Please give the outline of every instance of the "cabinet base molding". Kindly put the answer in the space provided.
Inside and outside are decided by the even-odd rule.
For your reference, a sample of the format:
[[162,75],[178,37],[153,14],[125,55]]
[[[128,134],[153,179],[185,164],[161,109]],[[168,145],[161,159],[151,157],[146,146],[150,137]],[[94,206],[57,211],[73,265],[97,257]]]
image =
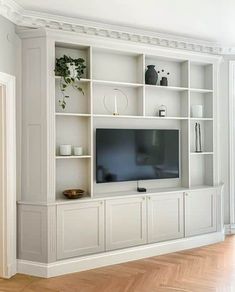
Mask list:
[[152,244],[144,245],[108,252],[74,258],[63,260],[48,264],[18,259],[17,264],[17,272],[19,273],[46,278],[48,278],[87,270],[121,263],[164,254],[195,248],[223,241],[225,236],[223,232],[217,232],[193,237],[174,240]]

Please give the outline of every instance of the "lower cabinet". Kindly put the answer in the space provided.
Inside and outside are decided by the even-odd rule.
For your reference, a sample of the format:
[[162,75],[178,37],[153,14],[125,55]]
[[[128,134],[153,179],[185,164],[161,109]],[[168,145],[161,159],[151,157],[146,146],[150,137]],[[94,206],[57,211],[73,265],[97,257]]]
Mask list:
[[201,190],[195,190],[185,193],[185,237],[191,236],[208,233],[216,231],[216,189],[203,189]]
[[146,196],[141,196],[139,197],[131,198],[115,199],[107,200],[106,203],[106,250],[111,250],[144,244],[147,242],[146,233]]
[[104,205],[103,201],[95,201],[93,202],[81,202],[77,204],[59,205],[57,208],[57,259],[60,259],[95,253],[104,251]]
[[57,205],[57,259],[61,259],[124,248],[151,243],[177,239],[216,231],[216,200],[217,196],[216,189],[191,190],[186,193],[181,192],[146,195],[116,199],[109,199],[97,201],[79,202],[80,203]]
[[181,238],[184,236],[184,214],[183,193],[181,192],[177,193],[173,193],[171,194],[167,193],[160,195],[151,195],[147,197],[148,219],[148,242],[151,243]]

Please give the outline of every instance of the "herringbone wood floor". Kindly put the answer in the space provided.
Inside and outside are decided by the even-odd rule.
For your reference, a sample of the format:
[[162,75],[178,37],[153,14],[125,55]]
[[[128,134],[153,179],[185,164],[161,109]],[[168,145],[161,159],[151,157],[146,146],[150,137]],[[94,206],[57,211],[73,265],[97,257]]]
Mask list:
[[219,292],[235,292],[235,236],[230,236],[226,238],[225,242],[191,250],[165,255],[107,267],[68,275],[49,279],[42,279],[18,274],[10,280],[6,280],[0,279],[0,292],[6,291],[11,292],[90,292],[183,292],[210,292],[214,291]]

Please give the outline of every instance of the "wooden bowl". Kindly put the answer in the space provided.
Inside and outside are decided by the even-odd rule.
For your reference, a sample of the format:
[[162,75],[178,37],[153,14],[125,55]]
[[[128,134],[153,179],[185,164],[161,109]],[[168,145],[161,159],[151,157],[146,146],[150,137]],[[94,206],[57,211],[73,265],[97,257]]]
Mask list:
[[67,197],[69,199],[78,199],[83,197],[84,195],[84,190],[80,189],[71,189],[63,191],[63,195]]

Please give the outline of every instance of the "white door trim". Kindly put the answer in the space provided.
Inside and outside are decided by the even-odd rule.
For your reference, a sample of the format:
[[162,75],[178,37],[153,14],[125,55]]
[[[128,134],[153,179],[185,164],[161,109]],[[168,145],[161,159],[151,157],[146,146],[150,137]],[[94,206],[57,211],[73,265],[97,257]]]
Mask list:
[[3,182],[0,186],[0,194],[2,203],[0,206],[0,212],[2,220],[0,228],[1,235],[0,237],[3,255],[0,259],[0,273],[1,271],[0,277],[9,278],[16,273],[16,134],[15,111],[15,77],[0,72],[0,85],[3,89],[3,94],[1,100],[1,104],[2,112],[0,117],[3,131],[2,136],[3,138],[1,142],[2,148],[0,155],[0,163],[1,169],[0,173]]
[[235,133],[235,126],[234,122],[235,122],[234,118],[235,112],[235,61],[229,61],[229,182],[230,204],[230,226],[234,225],[235,221],[235,179],[234,181],[235,161],[234,149],[235,143],[234,145]]

